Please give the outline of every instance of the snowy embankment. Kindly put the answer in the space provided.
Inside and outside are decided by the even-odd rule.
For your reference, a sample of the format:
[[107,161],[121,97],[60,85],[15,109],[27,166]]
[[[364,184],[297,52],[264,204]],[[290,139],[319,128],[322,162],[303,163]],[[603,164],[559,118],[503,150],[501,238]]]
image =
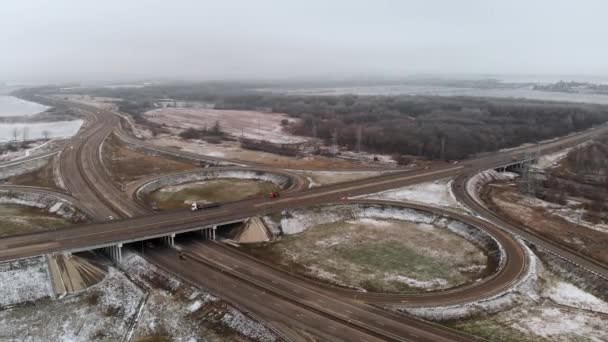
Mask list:
[[110,266],[108,276],[99,283],[82,292],[51,301],[37,301],[35,306],[16,307],[9,310],[0,311],[0,329],[4,339],[14,341],[87,341],[97,340],[112,341],[123,341],[130,327],[136,316],[143,294],[141,290],[126,278],[123,273]]
[[451,189],[452,183],[452,179],[443,179],[432,182],[422,183],[372,194],[371,195],[359,196],[355,198],[377,199],[386,200],[404,201],[415,202],[434,206],[443,207],[464,211],[468,211],[467,208],[457,201]]
[[474,200],[483,205],[483,201],[479,198],[479,194],[483,186],[493,181],[499,180],[502,181],[507,181],[518,177],[518,174],[509,172],[498,172],[494,170],[487,170],[478,173],[469,179],[466,184],[466,191],[472,196]]
[[42,298],[52,297],[54,294],[51,283],[46,258],[42,257],[36,257],[0,263],[0,311],[12,306],[30,303]]
[[34,171],[39,169],[45,166],[50,160],[54,156],[44,156],[25,161],[17,162],[11,162],[0,166],[0,180],[6,179],[14,176]]
[[200,171],[164,176],[145,184],[138,189],[136,193],[137,198],[142,199],[148,194],[159,189],[164,187],[203,181],[209,181],[219,179],[243,179],[256,180],[270,182],[277,185],[283,189],[289,188],[292,184],[292,180],[289,176],[277,173],[263,171],[243,170],[218,170],[214,171]]
[[529,301],[537,303],[540,301],[540,295],[537,293],[536,288],[539,272],[541,272],[542,266],[534,254],[526,247],[526,252],[528,260],[528,266],[526,274],[520,277],[518,281],[507,289],[492,296],[471,302],[457,305],[441,306],[435,306],[409,307],[401,305],[397,305],[389,306],[390,309],[406,313],[429,320],[440,321],[463,319],[469,318],[481,314],[490,314],[495,313],[509,309],[519,304]]
[[392,219],[419,223],[430,224],[436,227],[446,229],[460,236],[478,246],[488,253],[488,257],[493,258],[500,267],[504,264],[502,249],[499,243],[486,232],[462,222],[427,212],[395,206],[386,206],[374,204],[346,204],[342,205],[334,205],[322,206],[304,209],[289,210],[289,214],[282,217],[279,226],[266,217],[265,221],[273,231],[279,229],[285,234],[290,235],[299,233],[317,225],[355,219]]
[[216,297],[200,289],[189,285],[152,265],[135,253],[127,252],[123,260],[123,267],[134,279],[148,288],[150,292],[134,330],[134,339],[138,340],[163,333],[168,334],[169,339],[179,341],[196,341],[203,335],[210,340],[229,340],[231,335],[222,335],[222,331],[229,330],[255,341],[271,342],[281,340],[269,328]]
[[64,199],[46,193],[24,192],[19,192],[11,190],[0,190],[0,204],[14,204],[43,209],[47,209],[49,213],[57,215],[73,222],[83,221],[87,219],[87,215],[83,211]]

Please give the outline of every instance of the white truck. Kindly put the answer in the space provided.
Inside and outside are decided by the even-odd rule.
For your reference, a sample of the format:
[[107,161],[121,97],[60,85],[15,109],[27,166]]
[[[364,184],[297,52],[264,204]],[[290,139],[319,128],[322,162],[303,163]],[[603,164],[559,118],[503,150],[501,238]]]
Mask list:
[[220,203],[212,203],[202,204],[195,202],[194,201],[191,205],[191,211],[196,211],[204,209],[219,207],[220,205]]

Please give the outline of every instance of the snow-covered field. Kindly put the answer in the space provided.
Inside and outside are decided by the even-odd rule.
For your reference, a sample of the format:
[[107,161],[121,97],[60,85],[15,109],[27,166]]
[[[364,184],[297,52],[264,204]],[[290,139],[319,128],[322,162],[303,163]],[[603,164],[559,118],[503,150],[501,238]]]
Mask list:
[[467,210],[461,203],[456,200],[451,190],[451,179],[443,179],[432,182],[422,183],[386,191],[369,195],[363,196],[363,198],[415,202],[465,211]]
[[0,310],[4,308],[35,301],[42,298],[54,296],[47,264],[45,257],[36,257],[32,258],[0,263]]
[[286,132],[281,125],[281,120],[286,119],[290,122],[294,122],[296,119],[290,118],[283,114],[258,112],[254,111],[226,110],[220,110],[201,108],[163,108],[146,112],[145,115],[150,121],[162,124],[179,129],[212,127],[217,120],[224,131],[236,137],[243,137],[256,140],[266,140],[274,143],[285,144],[301,143],[308,140],[303,137],[294,136]]
[[39,301],[32,305],[22,306],[0,311],[0,334],[2,340],[17,341],[89,341],[93,340],[120,341],[124,340],[128,333],[129,329],[137,314],[140,302],[143,298],[143,292],[115,268],[110,268],[108,276],[101,282],[85,291],[75,295],[70,295],[57,300],[45,301]]
[[32,102],[23,100],[15,97],[11,96],[0,95],[0,117],[17,116],[24,116],[36,114],[44,111],[48,109],[49,107]]
[[199,341],[248,340],[270,342],[280,340],[273,332],[261,323],[242,313],[227,303],[200,289],[195,288],[169,275],[163,271],[150,264],[138,255],[131,253],[127,253],[124,258],[124,266],[128,273],[148,288],[149,296],[144,306],[133,334],[134,340],[141,340],[157,338],[174,341]]
[[71,137],[77,133],[83,123],[83,120],[71,120],[69,121],[41,122],[37,123],[0,123],[0,142],[6,142],[14,140],[16,135],[17,140],[33,140],[51,138],[49,139],[66,138]]
[[537,285],[517,292],[513,301],[516,305],[502,309],[497,314],[486,314],[450,324],[452,326],[470,333],[478,335],[490,340],[503,341],[537,341],[541,339],[549,341],[608,341],[608,316],[606,312],[608,306],[607,302],[583,290],[576,285],[565,280],[541,266],[536,270],[539,278]]

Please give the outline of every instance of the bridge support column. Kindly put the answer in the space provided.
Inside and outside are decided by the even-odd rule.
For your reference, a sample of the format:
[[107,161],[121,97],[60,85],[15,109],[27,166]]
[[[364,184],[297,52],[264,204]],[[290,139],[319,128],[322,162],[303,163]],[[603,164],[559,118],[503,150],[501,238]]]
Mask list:
[[168,246],[173,247],[175,244],[175,234],[170,234],[172,235],[164,236],[162,237],[162,241]]
[[215,224],[214,226],[201,229],[201,235],[204,240],[215,240],[216,236],[216,231],[217,227]]
[[120,264],[122,259],[122,243],[117,244],[119,245],[109,246],[102,249],[105,254],[113,261],[117,264]]

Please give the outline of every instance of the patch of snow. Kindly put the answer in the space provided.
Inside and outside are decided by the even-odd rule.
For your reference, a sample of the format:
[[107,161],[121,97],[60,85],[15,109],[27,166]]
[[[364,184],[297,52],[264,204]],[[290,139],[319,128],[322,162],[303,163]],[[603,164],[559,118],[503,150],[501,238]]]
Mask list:
[[554,307],[540,308],[529,315],[527,315],[525,320],[521,320],[515,323],[512,323],[512,327],[525,333],[530,333],[547,339],[570,340],[568,339],[557,338],[561,336],[580,337],[588,337],[592,341],[601,341],[601,338],[590,338],[599,332],[596,326],[605,326],[605,322],[600,318],[595,318],[583,313],[574,313]]
[[552,154],[544,155],[539,158],[534,165],[535,168],[542,169],[547,169],[556,166],[560,161],[566,157],[571,148],[570,148]]
[[400,282],[405,284],[411,287],[425,289],[432,289],[443,288],[449,285],[447,281],[443,279],[438,278],[426,281],[419,280],[405,276],[396,274],[392,274],[386,277],[387,280],[392,280]]
[[519,176],[518,174],[509,172],[498,172],[494,170],[486,170],[476,174],[467,181],[466,186],[466,190],[473,198],[477,202],[483,205],[483,201],[479,198],[479,193],[482,187],[487,184],[491,182],[496,180],[500,180],[504,181],[513,179]]
[[347,220],[346,222],[350,224],[354,224],[361,225],[377,227],[389,227],[393,224],[390,224],[392,223],[385,220],[380,220],[372,218],[360,218],[356,220]]
[[584,291],[570,283],[561,281],[547,289],[543,294],[544,295],[556,303],[559,304],[576,308],[588,310],[608,314],[608,303],[598,298],[591,294]]
[[457,209],[466,210],[464,206],[456,200],[451,190],[451,179],[436,180],[438,181],[417,184],[396,189],[389,190],[369,195],[362,196],[360,197],[372,199],[395,200],[399,201],[401,200],[421,203],[426,204]]
[[51,213],[55,213],[56,212],[62,207],[63,203],[58,201],[49,208],[49,212]]
[[193,312],[197,311],[198,310],[202,307],[202,302],[197,300],[198,301],[195,301],[191,304],[188,307],[188,311]]
[[23,259],[1,263],[0,266],[0,308],[4,308],[9,307],[27,302],[32,302],[42,298],[50,297],[54,296],[48,268],[46,258],[42,257],[35,257],[33,258]]
[[225,153],[216,151],[212,151],[206,154],[207,155],[212,157],[216,157],[223,158],[225,157]]

